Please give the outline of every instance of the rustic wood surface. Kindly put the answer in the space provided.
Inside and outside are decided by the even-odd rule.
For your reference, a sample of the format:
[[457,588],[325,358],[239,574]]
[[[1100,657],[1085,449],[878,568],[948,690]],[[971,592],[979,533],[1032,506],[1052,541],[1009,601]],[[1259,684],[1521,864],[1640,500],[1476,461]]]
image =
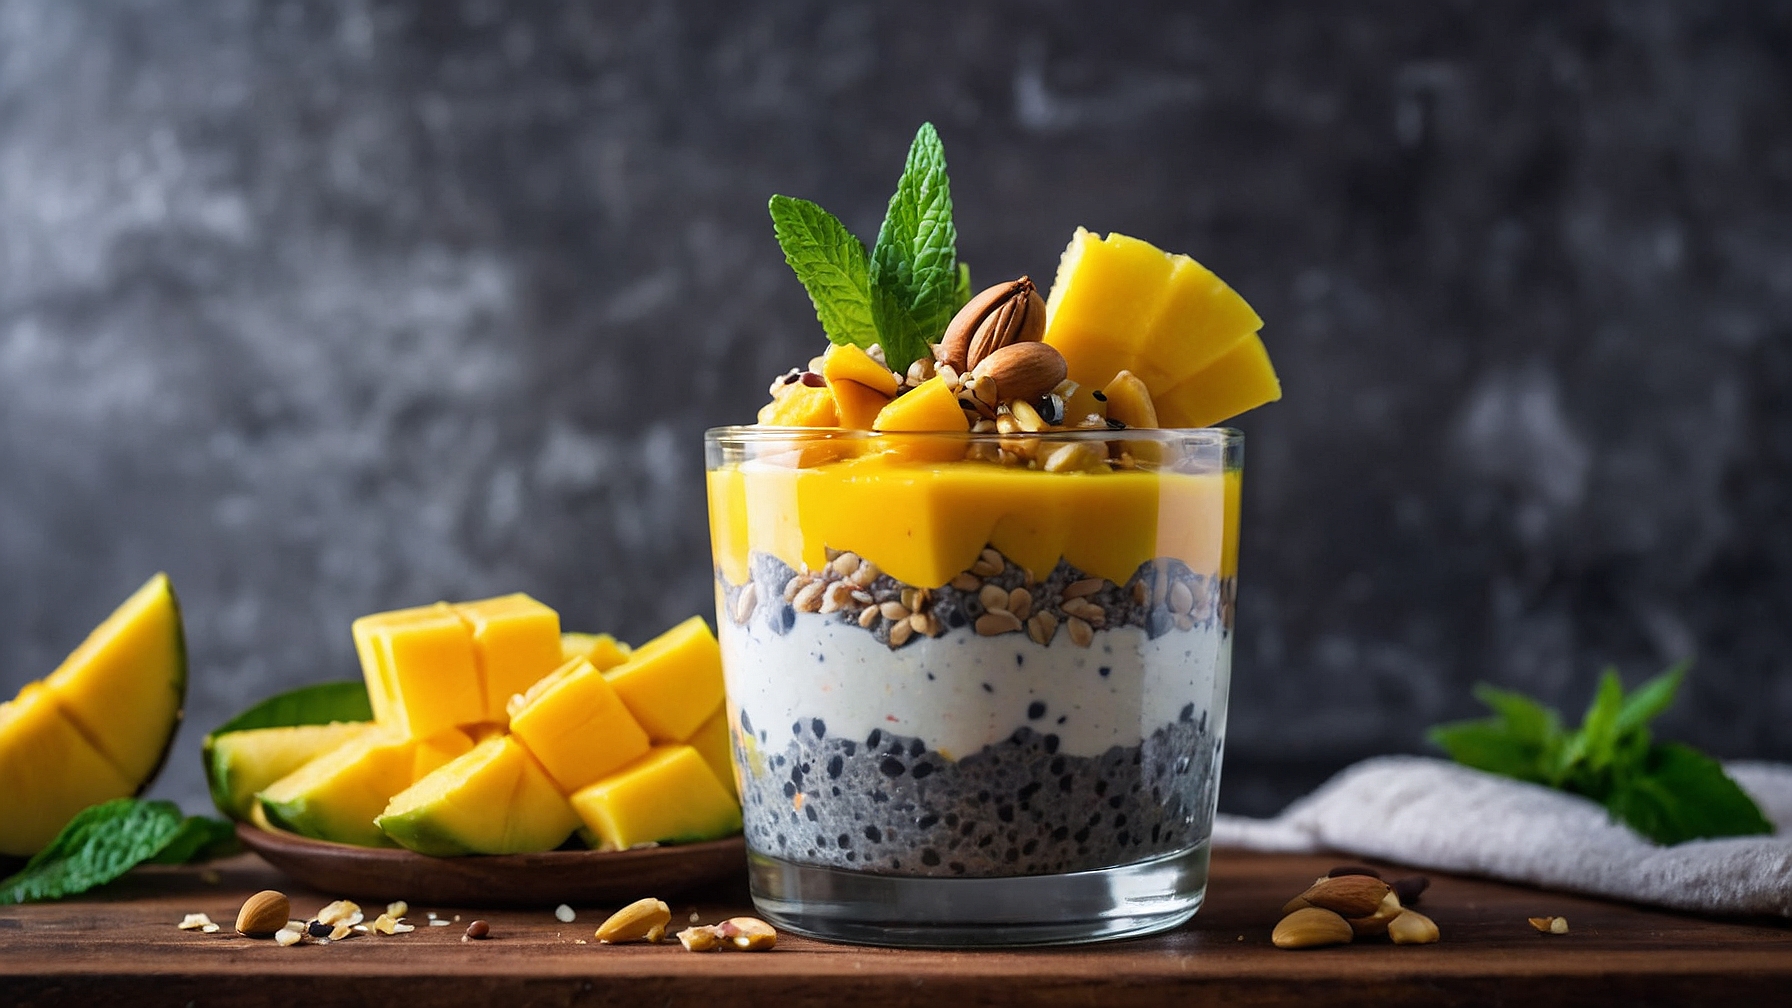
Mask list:
[[[98,893],[55,904],[0,908],[0,1004],[30,1006],[64,1004],[222,1005],[411,1004],[432,1006],[648,1005],[926,1005],[1184,1005],[1369,1004],[1381,1006],[1503,1002],[1525,1004],[1778,1004],[1792,986],[1792,925],[1782,920],[1717,921],[1481,881],[1435,876],[1421,906],[1443,930],[1441,944],[1400,948],[1380,942],[1297,952],[1274,949],[1268,938],[1281,903],[1338,861],[1334,858],[1221,853],[1216,854],[1207,905],[1188,926],[1155,938],[1063,949],[968,952],[903,951],[826,944],[784,935],[774,952],[691,954],[676,945],[600,947],[591,933],[611,907],[580,907],[577,922],[562,925],[548,909],[479,911],[494,936],[485,942],[460,941],[469,913],[454,927],[420,927],[415,933],[288,948],[228,934],[236,909],[248,893],[273,886],[290,893],[298,917],[343,894],[306,892],[247,854],[213,868],[143,869]],[[742,879],[673,901],[676,923],[696,911],[706,923],[749,910]],[[188,912],[205,912],[226,929],[215,936],[175,929]],[[1555,938],[1534,933],[1526,916],[1566,916],[1572,932]],[[455,908],[419,906],[410,911],[415,922],[431,910],[452,919]]]

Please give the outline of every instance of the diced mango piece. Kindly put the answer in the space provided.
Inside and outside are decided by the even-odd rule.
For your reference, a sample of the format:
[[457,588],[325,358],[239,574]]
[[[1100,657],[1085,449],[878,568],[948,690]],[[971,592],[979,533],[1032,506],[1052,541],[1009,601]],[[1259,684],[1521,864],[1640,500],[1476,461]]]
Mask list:
[[424,738],[448,727],[486,720],[486,703],[480,683],[471,630],[450,605],[441,604],[362,617],[354,622],[353,631],[376,721],[404,735]]
[[91,804],[131,795],[137,787],[90,745],[61,710],[54,693],[39,681],[27,684],[14,699],[0,704],[0,817],[0,854],[27,858],[53,839],[77,813]]
[[511,712],[510,732],[541,764],[562,793],[570,793],[592,783],[646,753],[650,741],[611,684],[586,658],[574,658],[534,685]]
[[562,844],[579,823],[571,807],[536,760],[512,737],[500,735],[488,739],[392,797],[375,820],[384,834],[408,849],[434,856],[473,854],[515,854],[552,850]]
[[741,830],[740,808],[693,746],[685,745],[657,746],[633,764],[571,796],[571,803],[587,830],[587,841],[599,849],[625,849],[648,842],[673,843],[717,839]]
[[1106,416],[1134,428],[1156,428],[1159,424],[1151,395],[1144,381],[1130,371],[1122,369],[1102,390],[1106,403]]
[[857,430],[870,430],[883,410],[891,401],[889,397],[854,381],[843,380],[830,380],[829,387],[834,397],[838,424],[842,428]]
[[859,347],[848,344],[831,345],[824,357],[822,376],[831,384],[838,381],[850,381],[879,393],[887,399],[895,396],[898,388],[897,377],[891,370],[878,363]]
[[893,400],[877,415],[872,426],[874,430],[902,432],[965,432],[969,430],[969,423],[955,396],[942,377],[936,375]]
[[470,630],[479,677],[483,691],[483,719],[500,723],[505,719],[507,703],[512,696],[526,691],[537,681],[562,665],[559,617],[556,611],[525,594],[520,593],[453,605],[453,608]]
[[694,748],[731,794],[738,800],[739,792],[732,753],[732,735],[729,725],[727,706],[723,703],[698,729],[691,737],[688,744]]
[[758,415],[758,423],[764,426],[831,427],[838,425],[834,397],[827,385],[811,386],[799,381],[782,385],[774,395],[773,401],[762,407]]
[[445,762],[472,748],[472,741],[456,729],[448,729],[430,738],[425,746],[389,730],[370,730],[313,760],[263,790],[257,797],[265,814],[273,824],[313,838],[367,846],[393,846],[373,822],[394,795],[408,788],[417,778],[418,771],[432,772]]
[[1281,398],[1281,387],[1262,340],[1253,333],[1207,368],[1181,384],[1155,397],[1159,420],[1165,427],[1203,427],[1213,425],[1263,404]]
[[630,646],[615,639],[612,635],[605,633],[596,634],[563,632],[561,636],[561,664],[575,657],[583,657],[601,672],[624,663],[631,651]]
[[691,617],[633,651],[628,662],[604,674],[632,715],[655,743],[681,742],[689,739],[722,700],[724,688],[719,644],[702,617]]

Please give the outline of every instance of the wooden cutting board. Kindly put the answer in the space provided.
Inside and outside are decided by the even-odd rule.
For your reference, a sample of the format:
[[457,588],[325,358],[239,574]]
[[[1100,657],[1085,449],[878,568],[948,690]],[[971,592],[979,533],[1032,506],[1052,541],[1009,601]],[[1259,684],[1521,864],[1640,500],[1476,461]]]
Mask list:
[[[367,1003],[384,1006],[695,1005],[707,1008],[824,1006],[1083,1005],[1425,1005],[1498,1001],[1513,1005],[1782,1003],[1792,989],[1792,922],[1711,920],[1475,880],[1435,876],[1421,906],[1444,933],[1437,945],[1402,948],[1380,943],[1296,952],[1275,949],[1268,940],[1280,906],[1338,859],[1219,852],[1207,905],[1188,926],[1155,938],[1065,949],[973,952],[903,951],[832,945],[784,935],[774,952],[693,954],[676,945],[600,947],[591,932],[613,907],[581,907],[576,922],[563,925],[548,911],[480,911],[494,938],[465,944],[459,939],[473,913],[448,907],[413,906],[412,921],[431,911],[460,922],[403,935],[288,948],[227,934],[241,900],[261,888],[280,888],[292,895],[296,917],[344,894],[305,892],[250,855],[205,869],[143,869],[98,893],[62,903],[0,908],[0,1005],[133,1004],[278,1006]],[[706,923],[750,911],[742,878],[673,902],[676,923],[696,911]],[[1571,933],[1549,938],[1533,932],[1526,916],[1566,916]],[[206,912],[226,930],[210,936],[174,927],[189,912]]]

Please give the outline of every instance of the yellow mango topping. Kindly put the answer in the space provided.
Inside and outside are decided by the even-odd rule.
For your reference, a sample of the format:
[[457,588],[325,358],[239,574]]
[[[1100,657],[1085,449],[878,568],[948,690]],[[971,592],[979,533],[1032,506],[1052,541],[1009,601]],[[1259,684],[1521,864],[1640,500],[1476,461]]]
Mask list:
[[850,381],[879,393],[887,399],[896,396],[898,389],[897,377],[891,370],[878,363],[859,347],[847,344],[830,345],[824,356],[822,376],[830,385],[838,381]]
[[562,793],[572,793],[645,754],[649,746],[648,736],[629,712],[612,684],[585,658],[575,658],[533,686],[511,713],[510,732],[544,768]]
[[[1103,239],[1079,227],[1063,255],[1049,301],[1045,340],[1065,355],[1071,379],[1086,388],[1102,387],[1124,368],[1142,379],[1156,402],[1159,425],[1166,427],[1207,426],[1278,397],[1280,389],[1255,380],[1248,395],[1228,390],[1224,398],[1210,403],[1196,402],[1193,396],[1212,389],[1215,383],[1197,384],[1193,379],[1228,356],[1261,328],[1262,321],[1241,297],[1205,267],[1186,256],[1171,255],[1137,239],[1113,233]],[[1190,390],[1166,405],[1166,394],[1181,385]]]
[[830,380],[829,387],[834,397],[838,424],[843,429],[870,430],[884,408],[891,402],[890,398],[870,388],[850,380]]
[[570,806],[538,763],[514,738],[500,735],[488,739],[392,797],[376,820],[384,834],[408,849],[435,856],[527,853],[551,850],[561,845],[579,824]]
[[733,796],[738,800],[738,784],[736,780],[732,752],[732,734],[730,730],[727,707],[725,703],[717,709],[690,738],[688,744],[692,746]]
[[430,772],[472,747],[472,740],[453,728],[432,737],[419,764],[419,741],[372,729],[321,755],[263,790],[257,797],[263,811],[273,824],[313,838],[367,846],[393,846],[372,821],[386,806],[389,799],[418,780],[418,771]]
[[0,820],[0,854],[28,858],[55,837],[74,815],[91,804],[131,795],[137,788],[91,745],[62,712],[54,694],[41,683],[28,683],[14,699],[0,704],[0,796],[4,796]]
[[635,719],[655,743],[683,742],[691,737],[723,698],[723,682],[720,649],[715,637],[702,617],[691,617],[633,651],[629,661],[604,675]]
[[795,380],[778,388],[772,401],[762,408],[758,415],[758,424],[765,426],[826,427],[837,426],[838,418],[833,394],[826,385],[810,386]]
[[186,662],[180,611],[167,575],[156,574],[107,617],[44,682],[69,720],[133,787],[146,780],[160,764],[181,715],[185,684]]
[[378,614],[359,618],[351,625],[376,721],[406,737],[426,737],[448,727],[485,720],[486,704],[479,677],[471,631],[452,607],[443,602],[434,605]]
[[451,607],[470,629],[483,697],[483,719],[502,723],[510,697],[525,691],[562,664],[559,618],[556,611],[525,594],[519,593],[455,605]]
[[1203,371],[1156,397],[1158,411],[1165,424],[1193,427],[1213,425],[1254,407],[1281,398],[1281,388],[1261,339],[1253,333]]
[[657,746],[635,763],[571,796],[571,804],[586,827],[588,843],[600,849],[627,849],[641,843],[692,842],[719,838],[739,831],[742,824],[739,807],[695,749],[687,745]]
[[749,550],[769,553],[798,569],[818,569],[827,562],[826,548],[853,550],[896,579],[918,587],[939,587],[974,564],[986,544],[1043,578],[1061,557],[1087,573],[1123,583],[1147,560],[1164,556],[1181,560],[1195,570],[1230,575],[1235,571],[1239,475],[1137,471],[1061,473],[960,462],[929,464],[883,454],[804,469],[749,465],[717,469],[708,474],[713,555],[731,584],[747,581]]
[[601,672],[617,666],[625,662],[631,650],[630,646],[605,633],[596,634],[563,632],[561,636],[561,664],[576,657],[583,657]]
[[969,424],[955,396],[942,377],[935,376],[890,402],[878,415],[872,425],[873,430],[909,432],[965,432],[969,430]]
[[1159,425],[1156,412],[1150,393],[1144,382],[1130,371],[1120,370],[1102,391],[1106,399],[1106,416],[1134,428],[1155,428]]

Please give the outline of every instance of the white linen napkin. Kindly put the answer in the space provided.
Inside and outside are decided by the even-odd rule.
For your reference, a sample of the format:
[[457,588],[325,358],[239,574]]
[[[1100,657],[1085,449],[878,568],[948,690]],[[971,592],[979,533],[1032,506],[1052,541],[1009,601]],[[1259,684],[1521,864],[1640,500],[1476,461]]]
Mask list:
[[1792,765],[1744,762],[1726,763],[1725,768],[1777,828],[1774,835],[1692,841],[1672,846],[1657,846],[1611,818],[1603,807],[1585,798],[1427,757],[1386,755],[1352,765],[1271,820],[1221,814],[1215,818],[1213,845],[1279,852],[1336,851],[1447,872],[1469,874],[1652,905],[1713,914],[1767,914],[1792,917]]

